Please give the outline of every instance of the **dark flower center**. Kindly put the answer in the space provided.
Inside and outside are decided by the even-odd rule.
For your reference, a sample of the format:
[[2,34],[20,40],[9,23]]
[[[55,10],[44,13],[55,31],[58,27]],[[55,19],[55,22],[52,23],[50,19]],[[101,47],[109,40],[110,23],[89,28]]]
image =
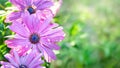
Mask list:
[[31,7],[30,7],[26,10],[31,14],[35,13],[35,9]]
[[32,34],[29,39],[31,43],[35,44],[39,42],[40,38],[37,34]]
[[19,68],[29,68],[25,65],[20,65]]

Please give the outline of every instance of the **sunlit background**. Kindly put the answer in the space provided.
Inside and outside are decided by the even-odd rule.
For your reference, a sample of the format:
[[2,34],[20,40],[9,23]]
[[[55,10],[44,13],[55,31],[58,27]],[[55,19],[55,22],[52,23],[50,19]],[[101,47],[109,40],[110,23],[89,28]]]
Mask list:
[[[53,62],[50,64],[50,68],[120,68],[120,25],[120,0],[63,0],[63,3],[60,10],[57,15],[54,19],[54,21],[64,27],[64,30],[66,34],[65,40],[59,43],[60,47],[61,45],[61,50],[59,51],[55,51],[55,52],[57,55],[57,60]],[[4,40],[5,40],[4,36],[9,35],[12,33],[5,27],[9,24],[5,24],[5,22],[3,26],[3,22],[5,18],[2,14],[3,11],[5,7],[7,7],[12,6],[5,0],[0,0],[0,7],[1,11],[0,22],[0,60],[4,59],[3,54],[4,54],[10,50],[6,49],[6,45],[4,44]]]

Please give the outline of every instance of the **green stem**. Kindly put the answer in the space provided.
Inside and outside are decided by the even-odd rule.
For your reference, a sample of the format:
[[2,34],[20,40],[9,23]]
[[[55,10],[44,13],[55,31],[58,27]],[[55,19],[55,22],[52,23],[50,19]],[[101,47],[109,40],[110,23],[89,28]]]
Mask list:
[[50,68],[50,63],[45,60],[44,59],[45,63],[45,66],[46,68]]

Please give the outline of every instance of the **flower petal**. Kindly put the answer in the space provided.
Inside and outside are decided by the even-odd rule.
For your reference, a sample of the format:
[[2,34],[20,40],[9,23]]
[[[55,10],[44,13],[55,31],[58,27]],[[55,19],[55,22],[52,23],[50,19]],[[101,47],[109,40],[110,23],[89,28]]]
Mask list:
[[40,54],[36,56],[29,65],[30,68],[33,64],[37,63],[35,62],[37,61],[41,58],[41,54]]
[[53,17],[51,16],[49,16],[44,22],[42,25],[39,25],[40,29],[39,30],[40,35],[42,31],[44,31],[45,28],[49,26],[47,25],[49,25],[51,20],[52,20]]
[[11,40],[6,40],[5,43],[6,43],[8,47],[13,48],[15,48],[21,46],[29,45],[29,41],[26,39],[9,39]]
[[39,32],[38,31],[40,27],[40,20],[34,15],[29,15],[27,14],[23,16],[23,22],[24,22],[31,33],[35,32]]
[[52,35],[56,33],[60,33],[61,32],[63,28],[61,27],[57,27],[59,28],[52,29],[41,35],[42,36],[47,36],[45,35],[49,36],[47,35]]
[[9,22],[17,19],[21,17],[21,12],[12,12],[12,13],[8,15],[5,21],[5,22]]
[[41,41],[44,45],[45,46],[51,49],[59,50],[61,48],[59,46],[54,43],[54,45],[52,42],[48,41],[45,39],[41,39]]
[[36,52],[33,51],[29,53],[26,57],[25,61],[26,65],[29,65],[34,58],[34,53]]
[[13,51],[16,62],[20,65],[20,59],[18,54],[14,49]]
[[15,21],[13,23],[9,28],[14,32],[15,32],[20,35],[24,37],[29,37],[29,32],[24,26],[22,23]]
[[2,64],[1,68],[10,68],[8,67],[14,68],[14,65],[13,65],[8,62],[0,61],[0,64]]
[[31,6],[33,2],[33,0],[24,0],[27,6]]
[[42,44],[41,47],[45,50],[43,51],[47,51],[46,52],[52,59],[56,60],[56,57],[54,53],[51,49],[48,48],[43,46]]
[[49,7],[53,6],[53,2],[49,1],[44,1],[41,5],[41,2],[37,7],[37,9],[42,10]]
[[40,63],[41,64],[45,61],[37,61],[39,62],[35,62],[32,66],[29,67],[33,68],[37,68],[35,67],[39,65],[40,67]]
[[41,33],[43,34],[50,30],[59,26],[57,23],[50,23],[48,27],[46,27],[44,31]]
[[23,10],[25,8],[23,4],[23,1],[21,0],[9,0],[9,1],[20,9]]
[[47,62],[51,62],[53,60],[45,51],[44,53],[44,57]]
[[13,56],[10,54],[6,54],[5,57],[6,58],[8,59],[10,63],[17,67],[19,66],[15,61],[14,59],[13,61]]
[[64,38],[64,36],[59,36],[55,37],[47,37],[50,41],[55,42],[59,42],[63,40]]

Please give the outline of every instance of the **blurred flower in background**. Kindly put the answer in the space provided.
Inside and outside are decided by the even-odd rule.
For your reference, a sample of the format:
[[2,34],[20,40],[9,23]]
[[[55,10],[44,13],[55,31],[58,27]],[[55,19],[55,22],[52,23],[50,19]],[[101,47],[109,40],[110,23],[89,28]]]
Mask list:
[[[119,45],[120,39],[120,14],[119,16],[120,8],[119,10],[120,1],[118,0],[73,0],[63,0],[60,11],[58,13],[54,18],[54,21],[59,23],[59,24],[63,26],[66,33],[66,37],[64,41],[61,43],[58,44],[61,46],[61,50],[59,51],[55,51],[55,52],[57,55],[57,60],[53,62],[50,64],[50,68],[120,68],[120,43]],[[0,3],[0,15],[1,13],[0,18],[0,60],[4,58],[2,55],[8,52],[9,50],[6,46],[3,41],[5,40],[4,36],[12,34],[14,34],[5,27],[9,24],[6,23],[5,25],[2,24],[5,18],[5,12],[9,12],[4,8],[10,7],[10,3],[5,0],[1,0]]]

